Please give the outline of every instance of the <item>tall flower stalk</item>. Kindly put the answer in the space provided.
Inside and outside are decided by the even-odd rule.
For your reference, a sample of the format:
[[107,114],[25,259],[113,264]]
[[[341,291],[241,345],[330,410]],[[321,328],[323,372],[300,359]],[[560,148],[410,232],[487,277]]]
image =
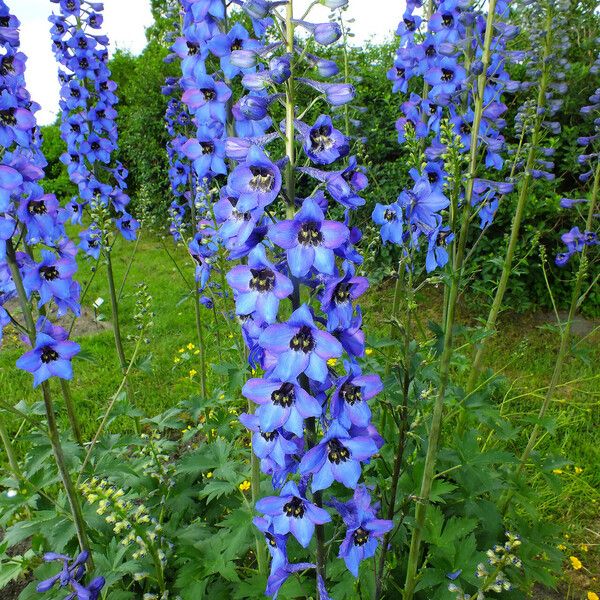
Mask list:
[[[522,107],[521,115],[521,142],[517,150],[513,167],[512,178],[519,161],[525,135],[529,132],[530,138],[525,163],[522,167],[523,175],[518,188],[518,195],[507,247],[500,277],[484,328],[485,334],[475,348],[466,388],[467,394],[471,393],[476,387],[481,372],[485,349],[493,331],[500,313],[512,270],[515,253],[521,230],[521,224],[529,197],[531,184],[534,179],[551,178],[547,165],[540,157],[549,155],[552,149],[540,147],[541,138],[545,129],[555,129],[557,125],[549,120],[561,105],[560,101],[552,98],[553,87],[560,92],[564,61],[561,56],[565,49],[566,35],[563,22],[562,3],[551,0],[532,7],[532,21],[541,21],[539,31],[543,37],[543,43],[537,48],[537,34],[533,41],[532,52],[534,56],[530,58],[530,71],[532,82],[537,84],[538,90],[536,101],[532,107]],[[540,162],[544,164],[545,170],[540,167]]]
[[[70,312],[79,315],[79,284],[72,278],[77,269],[75,258],[76,250],[63,228],[67,216],[53,195],[44,193],[41,183],[46,163],[40,149],[40,141],[34,114],[40,106],[32,101],[26,89],[24,76],[26,57],[19,49],[19,22],[2,0],[0,6],[0,42],[2,49],[0,72],[0,84],[3,107],[0,111],[0,141],[2,148],[0,163],[0,331],[11,322],[15,326],[30,349],[17,360],[17,367],[32,374],[34,386],[41,388],[47,423],[47,432],[61,481],[64,488],[81,550],[88,548],[88,538],[79,500],[68,469],[60,439],[50,381],[53,377],[68,381],[73,375],[71,360],[79,351],[79,345],[68,339],[68,332],[52,321]],[[13,298],[17,300],[21,310],[19,319],[10,313],[6,303]]]
[[71,222],[81,225],[84,211],[89,210],[91,221],[89,227],[80,233],[80,247],[85,254],[97,260],[102,253],[106,263],[115,346],[121,370],[125,373],[128,365],[121,330],[118,298],[111,253],[116,230],[127,240],[134,240],[140,223],[126,211],[130,200],[125,191],[127,171],[121,163],[112,161],[112,155],[118,148],[118,134],[115,121],[117,104],[116,87],[108,67],[108,37],[99,33],[103,23],[102,4],[77,0],[50,0],[58,6],[58,13],[50,16],[53,50],[59,65],[61,124],[61,136],[68,147],[60,159],[67,167],[70,179],[78,188],[78,196],[72,198],[67,207]]
[[[349,154],[349,140],[335,128],[328,114],[321,114],[312,125],[305,121],[308,112],[296,106],[298,85],[315,92],[311,107],[325,104],[341,106],[353,99],[354,91],[350,85],[297,76],[325,66],[312,49],[333,43],[342,35],[336,23],[317,23],[295,18],[292,1],[239,0],[239,4],[252,22],[254,37],[238,23],[227,32],[216,24],[223,14],[221,2],[213,1],[188,7],[194,16],[203,19],[203,39],[186,40],[183,53],[183,97],[199,133],[183,149],[192,161],[206,199],[219,198],[212,208],[217,227],[210,240],[226,250],[229,260],[241,260],[227,274],[248,349],[248,360],[256,375],[242,389],[253,409],[241,418],[252,433],[253,465],[268,474],[278,495],[259,499],[255,506],[263,516],[256,519],[257,528],[263,532],[272,558],[266,593],[274,596],[291,573],[315,569],[318,594],[324,600],[327,552],[325,524],[333,520],[326,506],[336,509],[350,529],[339,553],[355,576],[362,560],[374,556],[378,540],[392,525],[377,519],[366,488],[358,485],[362,465],[374,455],[383,442],[370,422],[371,411],[366,403],[382,388],[377,376],[362,374],[358,360],[365,353],[360,310],[353,302],[367,289],[366,279],[355,274],[362,259],[353,246],[361,234],[348,226],[350,211],[365,202],[359,195],[367,180],[354,159],[339,169],[326,168]],[[315,562],[290,564],[286,551],[290,536],[306,549],[316,532]],[[240,77],[246,95],[231,104],[234,135],[224,136],[224,118],[231,93],[228,82]],[[186,65],[198,64],[209,53],[219,58],[221,68],[210,75],[199,69],[200,77],[185,76]],[[327,493],[334,480],[355,491],[344,503]],[[230,165],[225,185],[221,181],[222,141]],[[259,471],[253,467],[253,498],[259,497]],[[307,189],[312,179],[317,185],[310,196],[298,199],[298,191]],[[301,46],[295,32],[300,28],[310,36]],[[285,113],[283,123],[274,127],[281,104]],[[285,152],[278,160],[273,157],[279,140]],[[342,223],[329,217],[330,212],[345,213]],[[324,0],[325,5],[338,8],[346,2]],[[217,124],[201,129],[210,119]]]
[[[562,199],[561,206],[571,209],[580,205],[587,205],[583,233],[577,225],[561,237],[566,246],[565,251],[558,254],[555,260],[557,265],[563,267],[575,256],[579,256],[579,263],[575,276],[567,318],[560,325],[560,341],[552,375],[538,414],[538,422],[534,425],[518,464],[518,475],[523,471],[538,440],[540,429],[540,425],[547,413],[561,380],[562,372],[570,347],[572,326],[578,310],[588,292],[583,293],[583,286],[590,269],[589,251],[600,244],[597,231],[598,209],[600,201],[600,118],[600,87],[590,98],[590,104],[582,108],[583,115],[595,115],[594,129],[590,136],[578,138],[578,144],[589,149],[579,156],[579,163],[588,167],[588,171],[579,177],[583,181],[592,180],[592,187],[589,199]],[[514,495],[514,490],[509,490],[502,499],[500,506],[502,514],[506,512]],[[600,275],[596,274],[592,286],[598,281]]]
[[[501,115],[507,110],[502,101],[502,93],[515,87],[504,70],[506,40],[515,35],[516,30],[495,21],[496,14],[503,15],[508,11],[508,2],[489,2],[487,18],[466,2],[458,8],[456,2],[444,1],[426,10],[425,21],[416,10],[423,3],[410,1],[397,31],[401,44],[393,66],[388,73],[395,92],[407,93],[410,80],[421,76],[423,84],[422,96],[412,93],[402,105],[402,117],[397,121],[398,141],[406,146],[413,167],[410,172],[414,186],[403,191],[394,203],[376,206],[372,219],[381,227],[382,241],[400,245],[403,253],[402,267],[412,272],[417,266],[415,259],[422,247],[426,248],[425,268],[428,273],[440,268],[448,269],[449,284],[445,291],[442,327],[444,333],[437,390],[408,560],[404,597],[411,600],[416,585],[422,535],[435,469],[446,391],[450,377],[456,305],[462,281],[468,240],[473,219],[478,216],[483,230],[492,222],[498,202],[497,193],[510,190],[511,186],[478,177],[483,161],[488,169],[501,169],[503,162],[500,152],[503,143]],[[407,372],[409,360],[405,358],[405,396],[410,388],[410,377]],[[399,277],[394,304],[396,313],[400,305]],[[403,445],[399,444],[395,465],[402,460]],[[378,574],[380,589],[384,567],[383,563]],[[391,498],[390,508],[395,507],[395,498]]]

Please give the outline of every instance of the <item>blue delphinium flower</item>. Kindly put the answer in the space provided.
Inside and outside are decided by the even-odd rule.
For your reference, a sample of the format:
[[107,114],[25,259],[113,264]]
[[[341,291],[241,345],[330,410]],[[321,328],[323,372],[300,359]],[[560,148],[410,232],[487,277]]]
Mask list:
[[307,547],[313,536],[315,525],[321,525],[330,521],[331,517],[327,511],[318,507],[307,500],[293,481],[289,481],[282,489],[279,496],[266,497],[261,499],[257,502],[256,509],[272,518],[274,532],[281,535],[291,533],[303,547]]
[[[110,79],[111,75],[108,65],[107,37],[96,33],[102,24],[102,4],[84,1],[62,2],[50,0],[58,6],[59,14],[50,16],[53,51],[60,66],[59,79],[62,85],[60,94],[61,122],[60,131],[67,148],[61,159],[67,165],[70,180],[78,186],[81,201],[77,203],[78,217],[73,222],[81,222],[81,215],[84,209],[90,209],[93,221],[91,227],[106,230],[108,223],[95,223],[100,208],[107,210],[117,230],[128,240],[135,239],[135,233],[140,224],[126,211],[130,199],[125,192],[126,186],[125,180],[127,173],[121,164],[113,160],[113,155],[118,149],[118,134],[115,121],[117,113],[114,107],[118,101],[115,93],[117,85]],[[99,241],[102,247],[106,240],[100,237]]]
[[20,297],[21,303],[30,300],[32,307],[41,307],[47,316],[39,320],[36,326],[35,339],[25,323],[17,323],[27,334],[25,341],[32,348],[17,360],[17,367],[33,374],[35,387],[54,376],[65,379],[72,378],[71,359],[79,352],[79,345],[69,340],[66,330],[52,324],[49,318],[60,317],[70,311],[75,315],[79,314],[79,286],[73,277],[77,267],[74,257],[77,249],[68,239],[64,227],[69,215],[52,194],[45,194],[42,185],[46,161],[40,149],[41,140],[37,129],[35,115],[40,106],[31,99],[25,85],[26,56],[20,51],[19,21],[0,0],[1,33],[0,104],[0,134],[3,151],[0,161],[0,340],[4,327],[12,320],[3,305],[17,296],[17,287],[23,286],[27,298]]
[[339,550],[339,557],[343,558],[349,570],[354,576],[358,578],[359,565],[364,560],[374,556],[380,539],[393,528],[393,521],[378,519],[376,516],[377,506],[372,506],[370,495],[365,486],[359,485],[355,490],[353,498],[345,503],[341,503],[334,499],[331,503],[341,515],[347,527],[346,534]]
[[86,585],[81,582],[85,574],[85,565],[89,556],[88,551],[81,552],[74,560],[65,555],[52,552],[46,553],[43,558],[45,562],[62,561],[63,567],[59,573],[52,577],[39,583],[36,588],[37,591],[42,593],[47,592],[53,588],[57,583],[60,588],[69,588],[73,591],[65,597],[65,600],[99,600],[101,592],[105,585],[105,580],[102,576],[94,578],[90,583]]
[[334,421],[318,445],[307,451],[300,463],[300,472],[305,475],[309,474],[313,475],[311,486],[312,491],[318,491],[330,487],[334,480],[339,482],[351,489],[355,489],[361,474],[361,463],[371,458],[379,450],[371,438],[366,436],[353,436],[340,424]]
[[301,277],[307,275],[313,266],[319,272],[330,275],[334,274],[334,249],[339,248],[347,241],[349,234],[348,228],[343,224],[336,221],[325,220],[324,212],[314,198],[308,198],[303,203],[301,208],[292,220],[279,222],[273,226],[270,232],[271,239],[279,246],[286,250],[288,263],[292,275]]

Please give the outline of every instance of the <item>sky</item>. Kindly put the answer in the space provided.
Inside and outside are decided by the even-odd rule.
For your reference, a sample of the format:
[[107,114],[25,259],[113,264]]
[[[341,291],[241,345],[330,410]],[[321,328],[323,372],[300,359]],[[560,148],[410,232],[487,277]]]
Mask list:
[[[21,48],[28,58],[26,73],[26,82],[33,99],[43,106],[36,116],[40,125],[53,123],[57,114],[59,89],[57,78],[57,68],[51,46],[48,17],[53,6],[48,0],[8,0],[9,5],[21,22]],[[149,0],[104,0],[104,23],[102,32],[109,36],[111,53],[120,48],[139,55],[146,43],[145,30],[152,22]],[[351,0],[349,10],[345,13],[347,19],[355,19],[350,28],[354,34],[353,44],[359,45],[370,39],[381,42],[393,34],[406,4],[403,0]],[[316,6],[308,17],[314,22],[324,22],[330,13],[324,6]],[[295,16],[301,16],[312,0],[294,0]]]

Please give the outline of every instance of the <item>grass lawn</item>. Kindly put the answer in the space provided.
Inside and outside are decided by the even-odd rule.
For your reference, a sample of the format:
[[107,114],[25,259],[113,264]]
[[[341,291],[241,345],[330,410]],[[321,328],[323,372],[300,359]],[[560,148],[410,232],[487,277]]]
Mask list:
[[[197,344],[193,303],[179,270],[191,281],[193,277],[193,266],[184,248],[175,249],[169,237],[162,244],[159,238],[147,234],[140,242],[123,289],[121,308],[122,329],[125,337],[135,333],[133,315],[137,282],[145,282],[153,299],[154,325],[148,333],[150,342],[142,348],[141,360],[151,367],[134,370],[131,381],[135,405],[148,416],[153,416],[199,390],[199,375],[189,376],[192,370],[199,372],[198,356],[189,344]],[[538,443],[557,449],[572,464],[557,474],[564,485],[559,493],[547,493],[539,498],[544,511],[551,519],[566,525],[570,532],[566,551],[576,554],[591,571],[597,571],[600,552],[600,452],[598,441],[600,406],[600,337],[594,334],[584,339],[574,338],[576,355],[568,361],[552,410],[557,425],[553,437],[545,433]],[[524,315],[506,313],[501,320],[500,332],[490,344],[487,364],[496,371],[502,370],[506,378],[502,414],[521,424],[537,413],[552,370],[558,343],[557,335],[546,326],[552,321],[551,314],[540,313]],[[82,261],[78,278],[84,287],[91,281],[83,303],[85,319],[75,329],[75,339],[81,344],[84,358],[76,361],[72,390],[82,423],[84,436],[88,440],[95,431],[107,402],[119,386],[121,374],[114,350],[105,268],[102,264],[94,275],[93,263]],[[0,388],[4,400],[14,404],[23,399],[28,402],[39,399],[32,387],[30,374],[14,369],[14,363],[21,351],[15,333],[8,331],[0,357]],[[202,319],[206,332],[207,363],[214,364],[239,359],[239,329],[218,314],[218,329],[212,310],[202,307]],[[367,293],[363,306],[367,335],[385,334],[389,327],[387,320],[392,302],[392,286],[385,284]],[[135,245],[118,240],[113,251],[115,277],[119,287],[128,268]],[[439,319],[440,295],[436,289],[428,289],[419,298],[423,321]],[[209,387],[213,389],[225,384],[223,376],[209,369]],[[461,318],[464,324],[473,324],[473,308],[461,305]],[[95,321],[92,305],[99,297],[105,301],[99,310],[104,320]],[[8,416],[9,427],[16,433],[19,424]],[[133,343],[126,340],[126,352],[131,355]],[[584,542],[589,544],[589,553],[578,547]],[[587,580],[576,584],[586,590]],[[578,578],[587,576],[580,572]]]

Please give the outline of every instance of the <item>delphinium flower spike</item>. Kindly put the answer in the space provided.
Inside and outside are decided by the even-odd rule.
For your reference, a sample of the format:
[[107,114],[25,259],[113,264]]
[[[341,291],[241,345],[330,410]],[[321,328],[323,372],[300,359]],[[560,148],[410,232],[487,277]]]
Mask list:
[[[482,167],[498,170],[503,166],[502,154],[505,105],[502,96],[516,87],[506,72],[506,44],[517,31],[501,24],[509,9],[509,2],[492,0],[486,8],[487,16],[468,1],[445,0],[439,3],[426,2],[423,12],[421,0],[410,0],[397,31],[400,43],[393,68],[387,73],[395,91],[407,94],[411,80],[418,78],[422,84],[423,94],[411,93],[401,107],[402,115],[396,125],[399,142],[406,145],[410,154],[412,186],[402,191],[396,201],[376,206],[372,219],[381,227],[383,243],[390,241],[400,246],[403,257],[400,268],[409,271],[409,282],[416,269],[420,269],[417,257],[420,250],[425,252],[424,269],[427,273],[443,267],[451,271],[451,284],[446,297],[444,332],[444,348],[440,361],[440,376],[420,493],[421,502],[417,504],[408,563],[404,597],[411,600],[414,595],[425,512],[433,479],[450,361],[453,351],[452,331],[456,304],[471,222],[479,215],[481,229],[488,227],[496,210],[498,194],[510,188],[503,183],[479,178]],[[403,445],[400,437],[393,473],[399,473]],[[386,543],[376,578],[378,587],[382,585]],[[393,500],[387,509],[394,514]],[[397,286],[404,279],[399,272]],[[391,487],[395,490],[395,475]]]
[[127,169],[120,163],[113,161],[113,155],[118,149],[118,134],[116,124],[117,87],[108,68],[108,37],[99,33],[103,22],[102,3],[74,0],[70,1],[50,0],[57,6],[57,14],[50,15],[52,47],[59,66],[61,125],[61,136],[68,147],[60,159],[66,165],[70,179],[78,188],[78,195],[70,200],[67,206],[71,222],[82,224],[82,212],[87,209],[90,215],[90,225],[80,233],[80,248],[88,255],[97,260],[102,253],[106,261],[116,350],[121,368],[125,371],[128,365],[123,345],[119,319],[119,312],[111,256],[115,232],[119,232],[126,240],[135,240],[140,223],[127,212],[130,199],[126,192]]
[[[225,147],[229,158],[238,163],[230,171],[215,208],[219,240],[233,258],[247,258],[247,265],[234,266],[227,278],[233,290],[251,365],[257,373],[243,388],[243,395],[257,405],[255,414],[242,415],[242,421],[253,433],[253,447],[263,472],[270,475],[276,494],[260,500],[256,506],[263,515],[254,521],[265,536],[272,560],[267,592],[274,596],[291,573],[316,567],[318,595],[327,599],[325,566],[326,552],[324,526],[336,517],[327,511],[325,501],[335,480],[349,497],[383,442],[371,422],[368,404],[382,388],[376,375],[362,374],[360,359],[365,353],[358,299],[369,283],[357,273],[363,260],[353,246],[360,238],[360,231],[348,225],[350,213],[365,202],[359,195],[368,183],[354,156],[348,158],[351,142],[336,127],[326,107],[344,105],[355,96],[351,85],[319,79],[324,74],[336,75],[338,69],[320,68],[319,47],[333,43],[339,36],[339,27],[330,23],[313,23],[307,14],[301,22],[294,19],[293,2],[239,1],[243,10],[252,17],[254,30],[259,36],[268,29],[276,41],[256,54],[256,72],[236,74],[246,91],[233,105],[236,137],[228,137]],[[376,509],[371,507],[371,522],[365,512],[339,555],[350,558],[349,569],[356,576],[360,562],[373,556],[381,535],[392,527],[388,520],[371,527]],[[305,122],[295,101],[297,86],[316,92],[314,101],[323,111],[314,122]],[[290,565],[287,550],[290,534],[304,547],[311,547],[313,537],[317,538],[314,561]],[[277,99],[285,105],[286,119],[271,132]],[[296,197],[302,180],[316,182],[317,189],[307,198]],[[300,51],[294,31],[298,25],[309,35],[307,52]],[[286,155],[277,157],[274,140],[284,138]],[[361,504],[367,512],[369,494],[366,487],[362,489]],[[348,512],[340,501],[330,505],[344,517]],[[341,211],[346,214],[341,221],[333,217]]]
[[[79,351],[79,345],[69,339],[68,331],[53,321],[69,312],[79,316],[79,285],[73,277],[77,269],[75,260],[76,248],[69,239],[64,226],[69,215],[52,194],[45,194],[42,185],[46,161],[40,149],[40,140],[35,115],[40,106],[31,99],[25,84],[26,57],[20,50],[19,23],[4,1],[0,0],[0,45],[2,50],[0,58],[0,94],[3,104],[0,114],[0,137],[3,149],[0,162],[0,342],[3,329],[10,323],[16,327],[24,343],[31,348],[17,360],[17,367],[32,374],[34,386],[42,388],[49,437],[61,480],[66,492],[81,549],[88,548],[87,535],[79,501],[65,459],[59,435],[50,379],[69,380],[73,376],[72,360]],[[13,315],[8,303],[12,299],[18,300],[22,316]]]

